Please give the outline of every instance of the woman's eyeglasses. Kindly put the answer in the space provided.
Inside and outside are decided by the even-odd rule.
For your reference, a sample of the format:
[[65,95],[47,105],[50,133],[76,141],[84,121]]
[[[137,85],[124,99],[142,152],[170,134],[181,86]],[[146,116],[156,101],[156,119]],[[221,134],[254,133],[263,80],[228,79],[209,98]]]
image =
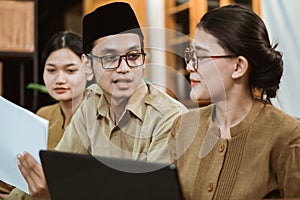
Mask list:
[[214,59],[223,58],[233,58],[237,56],[231,55],[224,55],[208,56],[198,56],[196,51],[194,49],[186,48],[184,52],[184,57],[186,64],[191,64],[195,71],[196,70],[198,69],[198,61],[200,61],[204,59],[210,58]]

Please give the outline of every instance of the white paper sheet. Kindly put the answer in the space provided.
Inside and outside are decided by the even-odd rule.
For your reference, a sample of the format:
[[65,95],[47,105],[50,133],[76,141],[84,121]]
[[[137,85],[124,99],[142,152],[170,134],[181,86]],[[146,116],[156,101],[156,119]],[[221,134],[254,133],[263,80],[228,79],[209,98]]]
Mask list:
[[18,163],[17,154],[21,154],[25,151],[29,152],[40,164],[39,150],[43,149],[47,149],[48,121],[25,109],[11,102],[0,96],[0,162],[1,160],[0,169],[0,180],[10,184],[28,193],[28,187],[26,182],[18,168],[17,163]]

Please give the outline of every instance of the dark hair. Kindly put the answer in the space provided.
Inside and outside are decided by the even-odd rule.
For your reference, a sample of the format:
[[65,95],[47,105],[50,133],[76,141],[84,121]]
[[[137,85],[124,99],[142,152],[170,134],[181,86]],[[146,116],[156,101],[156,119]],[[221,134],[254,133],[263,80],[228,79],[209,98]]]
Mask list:
[[59,32],[52,36],[48,42],[43,50],[41,58],[41,66],[44,67],[46,61],[50,54],[55,51],[63,48],[67,48],[71,50],[73,52],[80,57],[83,53],[82,46],[82,39],[80,35],[79,34],[68,31],[61,31],[63,32]]
[[229,5],[212,10],[206,13],[201,19],[196,28],[202,29],[216,37],[219,43],[227,52],[236,56],[243,56],[248,60],[250,68],[249,83],[251,90],[255,88],[262,89],[261,99],[265,97],[269,102],[271,97],[272,98],[276,97],[276,93],[279,88],[280,81],[283,73],[283,66],[282,53],[276,50],[277,43],[273,46],[271,45],[266,27],[262,19],[248,8],[238,5]]
[[98,39],[106,36],[118,34],[123,33],[133,33],[139,35],[143,42],[144,37],[138,21],[133,9],[128,3],[124,2],[113,2],[101,6],[97,8],[93,11],[83,17],[82,24],[83,45],[83,49],[85,53],[89,53],[92,49],[94,41]]

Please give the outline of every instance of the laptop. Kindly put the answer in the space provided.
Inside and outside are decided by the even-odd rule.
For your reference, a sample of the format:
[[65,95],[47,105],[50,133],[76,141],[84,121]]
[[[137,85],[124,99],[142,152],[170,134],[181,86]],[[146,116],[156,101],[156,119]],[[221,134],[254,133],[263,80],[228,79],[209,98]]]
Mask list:
[[183,199],[175,165],[164,165],[155,163],[104,157],[96,157],[89,155],[62,152],[46,150],[41,150],[39,154],[45,175],[50,194],[52,200],[118,200],[122,199],[127,200],[179,200]]

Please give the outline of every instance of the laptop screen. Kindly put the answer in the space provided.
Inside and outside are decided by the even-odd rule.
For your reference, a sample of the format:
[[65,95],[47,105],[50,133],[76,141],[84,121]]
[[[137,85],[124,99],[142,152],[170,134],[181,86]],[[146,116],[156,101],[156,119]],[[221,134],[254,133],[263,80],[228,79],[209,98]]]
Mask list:
[[154,163],[150,163],[139,161],[102,157],[96,157],[89,155],[62,152],[45,150],[40,150],[40,156],[47,183],[52,200],[95,200],[99,199],[108,200],[122,199],[139,200],[176,200],[183,199],[175,165],[165,165]]

